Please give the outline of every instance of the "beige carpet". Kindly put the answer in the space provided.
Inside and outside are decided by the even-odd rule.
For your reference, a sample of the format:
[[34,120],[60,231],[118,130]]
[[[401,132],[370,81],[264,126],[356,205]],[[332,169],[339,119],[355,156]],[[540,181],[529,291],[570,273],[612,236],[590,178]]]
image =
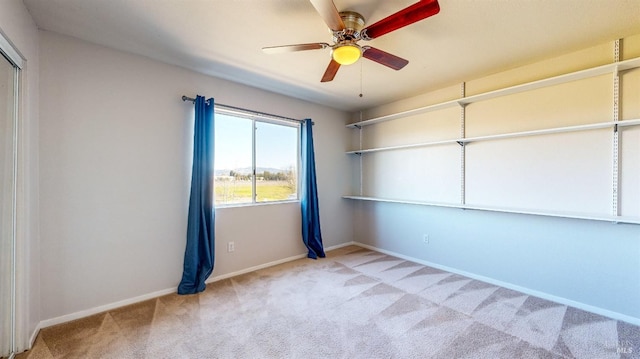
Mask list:
[[640,328],[632,325],[524,294],[354,246],[328,252],[327,258],[318,260],[302,259],[211,284],[203,294],[187,296],[170,295],[42,330],[33,349],[17,358],[356,358],[640,358]]

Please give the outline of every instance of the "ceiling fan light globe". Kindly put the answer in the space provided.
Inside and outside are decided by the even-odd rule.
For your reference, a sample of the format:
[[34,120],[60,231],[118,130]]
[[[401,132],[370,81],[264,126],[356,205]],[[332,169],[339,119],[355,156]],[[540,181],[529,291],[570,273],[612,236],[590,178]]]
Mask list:
[[350,45],[345,45],[334,48],[332,52],[332,59],[341,65],[349,65],[354,63],[360,58],[362,54],[362,50],[358,46]]

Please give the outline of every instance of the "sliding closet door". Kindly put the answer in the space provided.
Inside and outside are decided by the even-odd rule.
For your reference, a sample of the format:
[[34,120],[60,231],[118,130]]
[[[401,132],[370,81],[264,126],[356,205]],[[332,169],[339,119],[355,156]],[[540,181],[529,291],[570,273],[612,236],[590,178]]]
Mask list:
[[16,128],[17,124],[15,106],[18,69],[0,53],[0,319],[0,357],[7,358],[15,351],[15,228],[16,168]]

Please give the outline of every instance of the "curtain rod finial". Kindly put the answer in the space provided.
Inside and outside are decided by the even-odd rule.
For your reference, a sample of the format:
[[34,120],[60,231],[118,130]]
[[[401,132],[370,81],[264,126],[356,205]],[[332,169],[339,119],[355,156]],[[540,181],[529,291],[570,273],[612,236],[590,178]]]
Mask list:
[[196,98],[192,98],[184,95],[181,97],[182,101],[189,101],[195,103]]

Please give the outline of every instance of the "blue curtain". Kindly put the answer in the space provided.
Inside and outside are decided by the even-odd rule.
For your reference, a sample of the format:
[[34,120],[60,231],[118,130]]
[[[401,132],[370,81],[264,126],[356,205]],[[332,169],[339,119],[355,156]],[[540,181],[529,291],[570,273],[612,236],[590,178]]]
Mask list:
[[310,119],[306,119],[302,124],[301,139],[302,177],[301,200],[302,222],[302,233],[303,241],[308,249],[308,257],[314,259],[321,257],[325,257],[323,246],[320,225],[319,210],[317,190],[315,164],[313,140],[312,130],[313,124]]
[[205,281],[213,271],[215,250],[214,233],[215,211],[213,198],[214,138],[214,99],[205,100],[203,96],[197,96],[195,103],[194,143],[193,148],[193,161],[189,207],[186,246],[184,261],[183,277],[178,287],[178,294],[192,294],[204,291],[206,286]]

